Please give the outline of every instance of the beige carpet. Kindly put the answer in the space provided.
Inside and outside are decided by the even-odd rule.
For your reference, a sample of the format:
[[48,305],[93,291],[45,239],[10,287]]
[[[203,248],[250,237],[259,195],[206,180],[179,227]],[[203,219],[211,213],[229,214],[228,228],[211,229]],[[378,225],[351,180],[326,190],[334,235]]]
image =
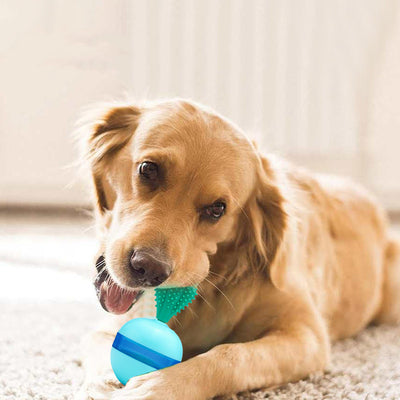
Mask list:
[[[1,279],[0,300],[0,400],[33,399],[38,400],[69,399],[81,382],[83,372],[80,366],[78,354],[79,340],[101,316],[102,312],[96,302],[90,282],[91,256],[95,246],[92,232],[86,230],[88,223],[87,219],[78,219],[66,216],[57,218],[39,218],[29,215],[0,215],[0,275]],[[342,341],[334,345],[331,365],[326,373],[271,391],[261,391],[238,395],[234,399],[291,399],[295,400],[328,399],[370,400],[375,399],[400,399],[400,327],[379,326],[367,329],[355,338]]]

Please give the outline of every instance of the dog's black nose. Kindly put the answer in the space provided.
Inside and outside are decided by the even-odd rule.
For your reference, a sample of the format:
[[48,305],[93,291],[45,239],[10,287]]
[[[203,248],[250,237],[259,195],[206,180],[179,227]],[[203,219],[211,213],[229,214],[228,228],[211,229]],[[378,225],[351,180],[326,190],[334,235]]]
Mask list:
[[135,250],[132,254],[130,260],[130,264],[133,277],[136,283],[140,286],[157,286],[164,282],[169,276],[171,272],[170,264],[162,254],[148,249],[144,249],[142,250]]

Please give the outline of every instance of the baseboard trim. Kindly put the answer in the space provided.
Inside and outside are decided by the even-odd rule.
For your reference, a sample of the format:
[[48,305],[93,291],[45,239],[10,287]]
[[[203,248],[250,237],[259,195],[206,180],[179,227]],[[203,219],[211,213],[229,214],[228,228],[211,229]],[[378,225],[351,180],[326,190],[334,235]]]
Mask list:
[[16,216],[44,216],[48,217],[57,216],[57,217],[61,216],[69,218],[92,218],[93,212],[91,208],[87,206],[70,206],[48,205],[17,204],[0,204],[0,217],[7,214],[7,217]]

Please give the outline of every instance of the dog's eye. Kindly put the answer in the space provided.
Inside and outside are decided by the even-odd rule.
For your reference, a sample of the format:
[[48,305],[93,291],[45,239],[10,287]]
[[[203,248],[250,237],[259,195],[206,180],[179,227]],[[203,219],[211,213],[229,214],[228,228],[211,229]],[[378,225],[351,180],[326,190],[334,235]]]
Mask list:
[[139,166],[139,174],[145,179],[150,181],[154,181],[157,179],[158,175],[158,165],[152,162],[147,161],[143,161]]
[[207,219],[212,221],[216,221],[220,219],[224,214],[226,209],[226,205],[225,203],[221,201],[217,201],[211,205],[204,207],[201,211],[201,218],[203,219]]

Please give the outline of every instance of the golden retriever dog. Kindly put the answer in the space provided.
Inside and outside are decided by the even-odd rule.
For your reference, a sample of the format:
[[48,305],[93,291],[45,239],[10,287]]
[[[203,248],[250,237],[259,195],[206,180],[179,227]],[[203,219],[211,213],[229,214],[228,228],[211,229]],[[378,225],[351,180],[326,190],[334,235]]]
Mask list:
[[[349,181],[329,176],[313,174],[270,155],[261,155],[238,127],[212,110],[193,102],[179,99],[131,105],[111,106],[93,121],[86,137],[86,157],[92,173],[100,247],[96,257],[98,272],[95,283],[99,300],[104,308],[117,316],[85,340],[83,364],[86,370],[86,377],[77,399],[202,400],[248,390],[272,387],[307,377],[311,373],[323,370],[329,364],[331,342],[355,334],[372,322],[397,323],[400,319],[400,242],[389,233],[385,212],[366,191]],[[123,323],[136,316],[130,306],[137,301],[142,291],[159,285],[164,286],[198,285],[199,294],[191,305],[168,323],[182,339],[184,350],[184,361],[171,367],[133,378],[122,388],[113,376],[108,358],[114,336]]]

